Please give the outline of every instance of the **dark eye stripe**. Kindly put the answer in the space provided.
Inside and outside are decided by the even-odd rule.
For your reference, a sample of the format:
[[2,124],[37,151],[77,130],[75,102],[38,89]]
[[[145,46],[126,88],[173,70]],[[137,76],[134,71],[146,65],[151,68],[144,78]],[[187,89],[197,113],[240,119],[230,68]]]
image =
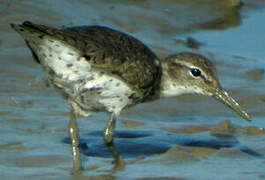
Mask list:
[[[199,77],[203,79],[204,79],[205,82],[211,83],[212,81],[206,78],[206,77],[202,71],[198,68],[192,68],[188,66],[178,62],[172,62],[172,65],[175,65],[188,68],[188,70],[189,68],[191,72],[194,77]],[[192,72],[193,69],[197,69],[194,71],[198,71],[197,70],[201,73],[200,74],[199,76],[195,76]]]

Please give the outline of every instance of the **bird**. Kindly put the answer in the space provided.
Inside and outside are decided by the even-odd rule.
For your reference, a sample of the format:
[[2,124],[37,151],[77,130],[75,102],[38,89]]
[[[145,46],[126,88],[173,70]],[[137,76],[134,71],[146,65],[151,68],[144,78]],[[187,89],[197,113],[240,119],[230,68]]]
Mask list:
[[76,173],[82,171],[79,148],[78,136],[79,132],[78,128],[77,119],[79,116],[86,117],[90,114],[96,112],[109,112],[109,118],[104,129],[103,134],[104,143],[109,150],[113,157],[115,162],[114,169],[124,169],[125,165],[123,158],[119,154],[114,142],[114,134],[115,122],[122,111],[138,104],[153,101],[160,98],[172,97],[187,94],[193,94],[210,96],[220,101],[234,111],[245,120],[251,121],[249,114],[222,88],[219,82],[214,64],[206,57],[197,53],[187,52],[182,52],[171,55],[161,60],[153,51],[138,39],[128,34],[105,26],[95,25],[64,27],[57,28],[33,23],[29,21],[25,21],[20,24],[10,23],[11,27],[24,38],[26,44],[30,50],[35,61],[41,65],[45,72],[48,81],[70,105],[70,120],[68,126],[68,131],[71,142],[73,161],[73,169]]

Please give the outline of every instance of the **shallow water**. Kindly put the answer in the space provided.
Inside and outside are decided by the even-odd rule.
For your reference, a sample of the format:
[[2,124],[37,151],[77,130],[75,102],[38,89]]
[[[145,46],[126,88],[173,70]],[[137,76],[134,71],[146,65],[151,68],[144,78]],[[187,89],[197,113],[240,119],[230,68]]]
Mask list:
[[8,23],[12,22],[19,23],[25,20],[56,26],[67,25],[99,24],[109,26],[131,34],[140,39],[149,46],[161,57],[181,51],[191,51],[206,55],[216,64],[221,84],[237,99],[252,117],[252,122],[247,122],[243,120],[226,107],[210,98],[198,96],[185,96],[160,100],[154,103],[144,104],[139,105],[122,114],[117,124],[116,143],[119,151],[125,159],[127,165],[124,171],[112,172],[112,160],[102,143],[101,133],[108,117],[105,113],[94,114],[90,117],[79,120],[82,161],[85,170],[79,179],[225,179],[265,179],[265,130],[265,93],[264,56],[265,38],[264,33],[265,1],[244,1],[244,5],[240,9],[232,7],[230,3],[237,1],[184,0],[178,2],[169,0],[163,1],[158,0],[154,1],[143,0],[133,1],[76,1],[66,0],[50,1],[30,0],[24,1],[18,0],[6,1],[0,2],[0,111],[0,171],[1,179],[75,179],[71,176],[72,158],[67,136],[67,125],[69,117],[68,106],[51,87],[47,87],[42,69],[34,62],[28,49],[20,36],[11,30]]

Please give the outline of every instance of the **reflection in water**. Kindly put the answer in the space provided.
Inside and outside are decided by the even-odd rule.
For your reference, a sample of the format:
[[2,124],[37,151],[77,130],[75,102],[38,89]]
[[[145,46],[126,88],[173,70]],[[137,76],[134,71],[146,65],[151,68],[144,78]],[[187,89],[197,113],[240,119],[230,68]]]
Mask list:
[[[234,148],[246,153],[250,155],[255,157],[264,158],[264,156],[245,146],[240,143],[235,136],[230,135],[226,134],[211,134],[206,132],[202,133],[190,134],[171,134],[158,132],[142,131],[116,131],[115,138],[115,144],[120,154],[125,158],[136,158],[144,156],[148,156],[165,153],[167,151],[171,148],[177,145],[185,147],[202,147],[215,149],[228,148]],[[103,132],[99,131],[95,131],[88,134],[81,136],[79,140],[80,142],[80,151],[87,156],[96,157],[112,157],[108,150],[105,146],[103,142],[102,135]],[[70,144],[69,138],[65,138],[62,142]]]

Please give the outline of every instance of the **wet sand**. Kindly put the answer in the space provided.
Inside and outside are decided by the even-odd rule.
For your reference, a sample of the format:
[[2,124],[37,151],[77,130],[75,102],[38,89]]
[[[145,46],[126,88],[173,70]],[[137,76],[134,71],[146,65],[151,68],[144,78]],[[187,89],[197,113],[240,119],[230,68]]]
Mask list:
[[[265,40],[264,35],[265,1],[251,1],[247,0],[242,4],[235,0],[217,1],[212,0],[180,1],[150,1],[146,0],[128,1],[65,1],[61,0],[55,1],[10,1],[4,0],[0,5],[0,78],[1,82],[0,91],[0,174],[2,179],[135,179],[139,180],[152,179],[178,180],[205,179],[265,179],[265,129],[265,94],[264,55]],[[85,170],[79,178],[71,176],[72,159],[70,147],[68,143],[67,128],[69,117],[69,108],[65,101],[46,83],[44,74],[40,66],[34,62],[28,49],[20,36],[11,30],[9,23],[20,23],[25,20],[56,26],[66,25],[67,26],[96,24],[105,25],[129,33],[141,40],[150,47],[162,58],[168,55],[182,51],[190,51],[199,53],[207,56],[215,63],[221,83],[239,102],[250,114],[253,121],[249,123],[244,121],[225,106],[208,97],[196,96],[182,96],[139,105],[123,113],[117,123],[115,143],[119,151],[125,159],[127,165],[125,170],[116,172],[111,171],[113,160],[103,144],[101,133],[109,116],[104,113],[98,113],[78,121],[80,129],[80,147],[82,154],[82,162]]]

